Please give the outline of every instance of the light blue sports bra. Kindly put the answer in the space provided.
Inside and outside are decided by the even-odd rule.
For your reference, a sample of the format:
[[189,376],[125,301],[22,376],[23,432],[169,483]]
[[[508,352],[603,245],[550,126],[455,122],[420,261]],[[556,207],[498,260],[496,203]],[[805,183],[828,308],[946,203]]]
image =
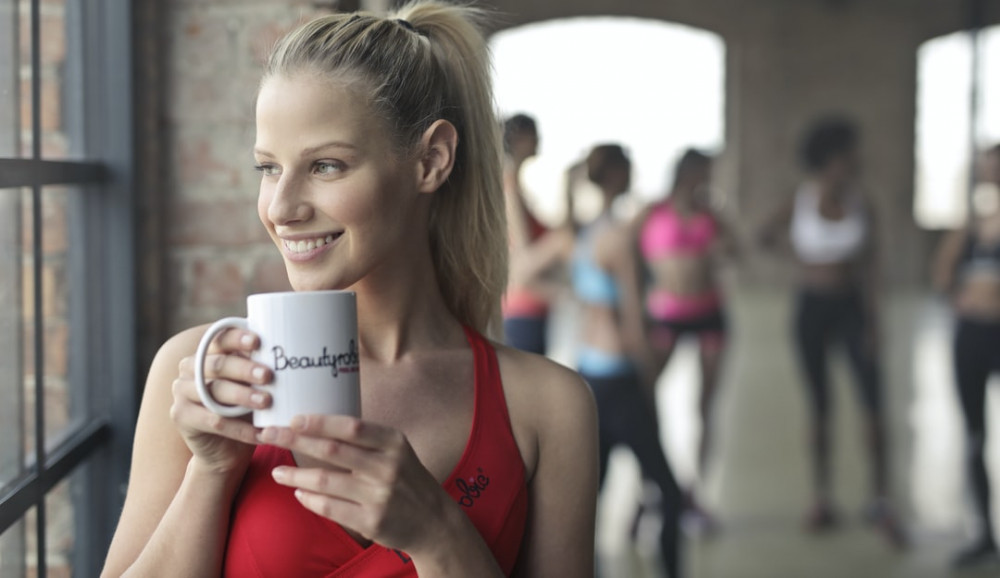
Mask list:
[[593,259],[593,241],[597,234],[608,222],[607,216],[603,216],[581,232],[572,260],[571,277],[573,288],[578,298],[585,303],[597,305],[617,306],[619,301],[619,293],[617,285],[613,277],[597,265]]

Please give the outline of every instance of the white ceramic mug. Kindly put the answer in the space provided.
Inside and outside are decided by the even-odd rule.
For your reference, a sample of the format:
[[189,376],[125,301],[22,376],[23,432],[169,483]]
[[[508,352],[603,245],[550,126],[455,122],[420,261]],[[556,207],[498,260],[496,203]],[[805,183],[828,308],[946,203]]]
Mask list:
[[247,318],[233,317],[221,319],[210,326],[201,340],[196,353],[195,380],[199,395],[205,406],[215,413],[229,417],[245,415],[252,410],[241,406],[222,405],[213,398],[204,378],[205,355],[214,337],[225,329],[234,328],[252,331],[260,337],[260,347],[251,355],[254,361],[269,366],[274,374],[271,384],[251,386],[271,395],[272,402],[270,408],[253,410],[253,422],[256,427],[287,426],[294,416],[306,414],[338,414],[360,416],[360,357],[358,347],[356,295],[351,291],[311,291],[255,294],[247,298]]

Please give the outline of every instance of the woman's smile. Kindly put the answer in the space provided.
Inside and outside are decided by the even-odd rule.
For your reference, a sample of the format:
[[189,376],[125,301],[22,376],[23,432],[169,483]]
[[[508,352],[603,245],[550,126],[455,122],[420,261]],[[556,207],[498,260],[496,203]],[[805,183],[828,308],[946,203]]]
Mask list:
[[289,237],[281,236],[282,241],[281,245],[285,257],[289,260],[295,262],[305,262],[313,260],[333,247],[343,234],[342,232],[324,234],[308,236],[307,235],[287,236]]

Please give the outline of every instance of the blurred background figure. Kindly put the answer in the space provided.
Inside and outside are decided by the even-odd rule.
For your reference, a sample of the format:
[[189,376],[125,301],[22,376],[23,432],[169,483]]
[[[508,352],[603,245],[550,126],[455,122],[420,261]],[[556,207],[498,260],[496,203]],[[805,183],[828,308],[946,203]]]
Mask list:
[[508,344],[519,349],[545,355],[548,336],[548,322],[550,301],[559,289],[559,284],[552,279],[552,269],[573,243],[570,231],[559,230],[549,231],[545,225],[537,219],[527,205],[520,178],[521,169],[525,161],[537,154],[539,138],[536,122],[525,114],[515,114],[504,121],[504,147],[506,155],[503,175],[510,248],[510,277],[503,304],[504,330]]
[[806,529],[813,531],[828,529],[837,523],[831,487],[831,393],[828,386],[828,350],[835,342],[844,346],[854,375],[863,418],[871,468],[873,497],[865,512],[865,519],[881,528],[894,545],[902,545],[903,535],[888,501],[888,459],[879,358],[879,318],[876,243],[878,232],[874,210],[859,185],[858,130],[852,121],[836,116],[816,121],[805,133],[800,145],[800,162],[808,175],[791,198],[761,230],[761,242],[772,248],[780,235],[787,235],[798,267],[798,286],[794,327],[795,342],[811,405],[811,447],[814,475],[814,501],[805,518]]
[[586,158],[587,176],[603,193],[602,210],[596,219],[581,230],[572,259],[571,275],[574,292],[581,305],[581,322],[576,367],[591,386],[597,402],[599,418],[601,480],[603,484],[611,451],[617,445],[629,446],[638,460],[644,477],[657,485],[661,493],[660,505],[663,518],[659,544],[667,574],[672,578],[680,576],[679,519],[681,503],[680,491],[660,443],[653,396],[653,375],[648,372],[649,356],[644,337],[638,258],[629,226],[615,221],[612,212],[613,201],[629,190],[631,165],[621,146],[613,144],[597,145]]
[[[699,408],[702,429],[698,446],[696,483],[704,479],[711,443],[711,414],[726,345],[727,324],[717,273],[721,258],[735,256],[736,248],[728,228],[711,207],[709,196],[713,158],[702,152],[689,148],[681,157],[676,166],[673,185],[666,199],[656,203],[642,213],[638,220],[638,239],[647,280],[645,309],[650,322],[648,337],[654,353],[654,374],[659,375],[670,359],[680,338],[687,334],[697,337],[701,372]],[[693,485],[685,491],[685,526],[710,532],[716,529],[716,521],[700,504]]]
[[969,546],[958,554],[954,561],[955,566],[962,567],[1000,561],[995,540],[995,533],[991,518],[991,494],[984,453],[987,438],[986,401],[987,384],[991,374],[1000,373],[1000,144],[986,152],[983,179],[990,186],[978,188],[968,226],[950,233],[942,242],[934,265],[934,284],[936,289],[949,295],[956,322],[953,352],[954,374],[966,427],[968,475],[973,495],[979,533]]

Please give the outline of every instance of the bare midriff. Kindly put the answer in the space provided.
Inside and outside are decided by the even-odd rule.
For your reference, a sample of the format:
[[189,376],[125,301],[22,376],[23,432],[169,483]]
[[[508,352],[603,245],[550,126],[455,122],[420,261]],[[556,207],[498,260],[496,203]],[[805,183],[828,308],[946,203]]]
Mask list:
[[655,286],[655,290],[679,296],[701,295],[715,290],[716,282],[712,259],[706,255],[671,255],[658,258],[649,263]]
[[582,308],[579,332],[582,344],[608,354],[624,354],[625,350],[622,338],[617,311],[611,307],[599,305],[585,304]]
[[853,288],[859,285],[857,264],[850,262],[838,262],[840,263],[816,264],[800,263],[799,281],[803,287],[814,290],[836,292]]
[[1000,279],[990,275],[971,275],[962,280],[960,287],[956,290],[953,300],[954,309],[960,317],[991,321],[1000,321]]

